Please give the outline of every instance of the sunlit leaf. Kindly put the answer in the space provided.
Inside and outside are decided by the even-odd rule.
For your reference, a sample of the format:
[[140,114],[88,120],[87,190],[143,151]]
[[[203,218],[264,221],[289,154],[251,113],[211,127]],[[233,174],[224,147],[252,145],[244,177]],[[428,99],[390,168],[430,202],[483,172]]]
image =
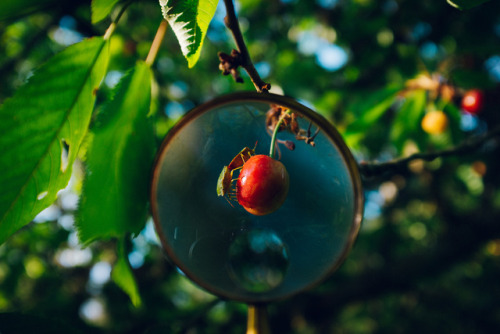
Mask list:
[[131,301],[134,306],[139,307],[142,303],[137,284],[130,265],[124,245],[124,241],[123,239],[119,241],[118,250],[118,259],[113,268],[111,276],[112,280],[130,297]]
[[67,185],[72,171],[72,166],[88,127],[95,100],[96,91],[105,74],[108,60],[108,44],[101,38],[93,38],[74,45],[53,57],[30,78],[29,82],[17,91],[15,95],[0,107],[0,183],[2,190],[0,194],[0,243],[20,228],[28,223],[41,211],[52,203],[56,198],[58,191]]
[[92,0],[91,7],[91,13],[92,23],[97,23],[106,18],[111,12],[115,5],[119,0]]
[[472,8],[477,6],[490,0],[447,0],[447,1],[451,6],[464,10]]
[[194,66],[198,60],[200,55],[203,43],[209,24],[215,13],[217,6],[218,0],[186,0],[182,1],[176,0],[159,0],[164,18],[168,21],[174,32],[179,42],[183,54],[187,60],[190,68]]
[[83,243],[88,243],[98,238],[120,237],[128,233],[138,233],[144,226],[147,214],[147,207],[149,175],[154,156],[155,143],[152,123],[147,117],[150,107],[152,74],[150,69],[144,62],[139,62],[134,69],[125,75],[115,89],[115,95],[112,101],[107,104],[97,118],[96,125],[92,130],[93,136],[91,145],[88,150],[86,163],[87,170],[76,221],[80,239]]

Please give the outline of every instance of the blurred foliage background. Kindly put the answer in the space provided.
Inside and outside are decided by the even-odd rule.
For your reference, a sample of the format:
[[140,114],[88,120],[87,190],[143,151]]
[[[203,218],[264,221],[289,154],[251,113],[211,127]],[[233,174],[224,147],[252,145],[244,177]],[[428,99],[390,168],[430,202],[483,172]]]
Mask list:
[[[464,12],[453,7],[444,0],[267,0],[240,0],[236,2],[240,23],[252,58],[261,76],[272,85],[273,91],[295,97],[325,116],[338,127],[359,161],[384,161],[412,153],[430,151],[458,145],[467,137],[480,135],[500,124],[500,1],[490,1]],[[494,138],[472,152],[425,162],[421,161],[365,179],[365,218],[357,241],[348,259],[330,279],[312,290],[269,306],[270,324],[274,333],[492,333],[500,330],[500,232],[499,145]],[[83,248],[78,242],[73,222],[81,188],[82,166],[55,203],[0,247],[0,330],[2,334],[31,332],[132,333],[243,333],[246,325],[246,305],[218,299],[194,286],[171,265],[163,254],[151,223],[127,245],[143,304],[136,309],[124,292],[110,281],[111,268],[116,259],[114,242],[97,242]],[[60,1],[41,1],[19,11],[19,16],[0,21],[0,103],[8,97],[49,57],[85,37],[104,35],[109,19],[93,26],[90,22],[90,0]],[[209,29],[199,63],[189,70],[173,33],[169,29],[153,69],[157,83],[155,124],[159,143],[170,127],[188,110],[213,97],[237,90],[254,90],[246,74],[243,86],[219,73],[217,51],[229,52],[235,45],[223,22],[225,10],[221,1]],[[110,68],[98,95],[98,104],[105,99],[127,69],[139,59],[145,59],[162,16],[157,0],[134,1],[122,17],[112,38]],[[449,129],[438,135],[429,135],[419,125],[426,112],[443,109],[449,118]],[[478,116],[461,111],[459,100],[464,91],[475,87],[485,92],[485,105]],[[409,80],[425,77],[454,88],[451,98],[420,86],[409,89]]]

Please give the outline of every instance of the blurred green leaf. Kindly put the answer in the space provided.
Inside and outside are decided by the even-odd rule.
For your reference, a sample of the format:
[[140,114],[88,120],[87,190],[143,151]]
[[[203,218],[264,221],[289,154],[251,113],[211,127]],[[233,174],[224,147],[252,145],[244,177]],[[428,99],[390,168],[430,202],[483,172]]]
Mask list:
[[118,244],[118,259],[113,268],[111,276],[113,280],[124,292],[128,294],[134,306],[139,307],[142,303],[140,295],[136,281],[129,263],[125,247],[123,237]]
[[171,0],[159,0],[161,5],[164,18],[168,21],[174,32],[179,42],[183,54],[188,61],[188,65],[191,69],[197,62],[200,55],[204,39],[210,23],[216,11],[218,0],[187,0],[183,1]]
[[373,123],[377,122],[393,104],[401,88],[400,86],[390,86],[378,90],[370,94],[365,94],[347,109],[357,116],[356,120],[349,125],[344,135],[345,139],[349,145],[356,146],[359,141],[364,137],[364,133],[372,127]]
[[150,107],[152,74],[150,68],[143,62],[138,62],[134,69],[125,75],[115,89],[115,95],[112,101],[106,105],[98,116],[96,126],[92,129],[93,135],[92,143],[87,154],[87,171],[76,222],[81,242],[88,243],[98,238],[120,237],[127,233],[138,233],[144,226],[147,214],[147,207],[149,175],[154,156],[155,141],[152,123],[147,117]]
[[456,144],[460,142],[466,138],[466,134],[460,127],[461,122],[462,118],[462,112],[459,107],[458,107],[453,103],[446,103],[441,109],[448,115],[450,124],[450,131],[452,138],[453,142]]
[[415,136],[420,128],[421,118],[425,111],[426,103],[427,105],[426,91],[422,90],[416,90],[406,94],[404,102],[398,112],[391,129],[390,136],[391,140],[398,150],[401,150],[406,140]]
[[464,10],[472,8],[488,1],[490,0],[447,0],[447,1],[451,6]]
[[30,78],[29,82],[18,91],[0,107],[0,163],[0,182],[2,189],[0,196],[0,243],[4,242],[14,232],[31,221],[38,213],[50,205],[57,198],[57,192],[67,185],[72,171],[72,166],[88,127],[94,105],[96,91],[106,71],[108,59],[107,44],[102,38],[93,38],[74,45],[53,57]]
[[15,19],[30,13],[47,7],[53,3],[57,2],[57,0],[2,0],[0,3],[0,20]]
[[115,5],[119,0],[92,0],[91,7],[91,13],[92,23],[94,24],[99,22],[107,17],[111,12]]
[[495,87],[495,85],[490,79],[488,72],[469,70],[471,69],[459,68],[453,70],[451,74],[451,80],[458,86],[465,89],[479,88],[484,89],[490,89]]

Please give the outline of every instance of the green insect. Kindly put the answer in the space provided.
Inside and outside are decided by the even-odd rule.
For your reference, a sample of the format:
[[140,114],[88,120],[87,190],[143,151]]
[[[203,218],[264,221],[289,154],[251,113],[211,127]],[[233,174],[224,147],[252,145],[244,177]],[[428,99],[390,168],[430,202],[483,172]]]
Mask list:
[[223,196],[227,198],[232,199],[232,198],[234,194],[233,193],[229,193],[233,179],[232,181],[232,171],[229,171],[228,166],[224,166],[220,174],[217,184],[217,192],[218,196]]
[[218,196],[222,196],[226,198],[231,205],[230,200],[235,200],[236,193],[232,185],[236,179],[233,179],[233,172],[241,168],[244,164],[251,156],[255,154],[256,143],[253,149],[246,147],[241,150],[231,161],[228,166],[224,166],[219,176],[217,184],[217,192]]

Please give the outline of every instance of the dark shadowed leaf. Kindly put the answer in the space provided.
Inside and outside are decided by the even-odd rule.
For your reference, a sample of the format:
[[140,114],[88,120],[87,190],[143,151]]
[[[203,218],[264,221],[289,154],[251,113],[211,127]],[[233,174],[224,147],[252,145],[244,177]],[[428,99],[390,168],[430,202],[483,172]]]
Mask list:
[[44,334],[55,334],[70,333],[79,334],[83,332],[65,322],[62,319],[54,317],[50,318],[38,315],[11,312],[7,313],[0,313],[0,333],[5,334],[35,333]]
[[2,0],[0,3],[0,20],[15,19],[23,16],[37,10],[43,9],[57,2],[57,0]]

